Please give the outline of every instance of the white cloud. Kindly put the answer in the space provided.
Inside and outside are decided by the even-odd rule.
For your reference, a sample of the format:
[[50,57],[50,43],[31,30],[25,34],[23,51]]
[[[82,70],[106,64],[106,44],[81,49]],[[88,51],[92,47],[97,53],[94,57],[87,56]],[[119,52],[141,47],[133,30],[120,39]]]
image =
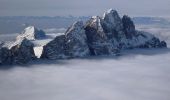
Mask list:
[[40,63],[36,61],[33,65],[25,67],[15,67],[11,69],[5,70],[0,70],[0,99],[3,100],[65,100],[161,100],[170,100],[170,79],[170,69],[169,65],[170,57],[170,53],[169,49],[164,49],[146,50],[142,50],[135,50],[129,51],[120,57],[104,57],[96,58],[94,57],[86,59],[58,60],[60,61],[45,61]]

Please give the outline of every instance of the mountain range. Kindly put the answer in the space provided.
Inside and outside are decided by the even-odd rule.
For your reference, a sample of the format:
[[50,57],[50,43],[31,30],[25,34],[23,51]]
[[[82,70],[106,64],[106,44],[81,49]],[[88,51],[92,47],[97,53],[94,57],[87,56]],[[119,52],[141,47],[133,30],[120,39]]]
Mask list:
[[[150,33],[139,31],[135,29],[135,25],[131,18],[129,16],[125,15],[122,17],[120,17],[117,11],[112,9],[110,9],[103,14],[103,16],[94,16],[90,18],[86,21],[85,20],[81,21],[77,21],[72,24],[65,32],[65,33],[57,36],[49,42],[41,47],[43,48],[42,52],[41,59],[61,59],[92,56],[107,55],[116,55],[120,53],[122,49],[144,48],[163,48],[167,47],[167,45],[165,41],[161,41],[156,37]],[[44,39],[46,36],[44,31],[36,28],[32,26],[29,26],[22,32],[18,35],[15,42],[13,43],[7,43],[1,42],[0,49],[0,64],[23,64],[28,62],[31,60],[37,59],[35,56],[34,45],[35,45],[33,41],[41,39]]]

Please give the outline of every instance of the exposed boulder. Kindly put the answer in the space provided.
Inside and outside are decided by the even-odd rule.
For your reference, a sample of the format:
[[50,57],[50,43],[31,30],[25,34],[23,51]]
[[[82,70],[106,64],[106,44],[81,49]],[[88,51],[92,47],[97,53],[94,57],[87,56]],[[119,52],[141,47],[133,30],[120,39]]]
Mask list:
[[17,36],[17,40],[20,39],[27,38],[25,39],[31,40],[42,39],[46,37],[45,32],[42,30],[38,29],[33,26],[28,26],[30,27],[25,28],[23,32]]
[[160,47],[165,48],[167,47],[167,43],[165,41],[161,41],[160,43]]

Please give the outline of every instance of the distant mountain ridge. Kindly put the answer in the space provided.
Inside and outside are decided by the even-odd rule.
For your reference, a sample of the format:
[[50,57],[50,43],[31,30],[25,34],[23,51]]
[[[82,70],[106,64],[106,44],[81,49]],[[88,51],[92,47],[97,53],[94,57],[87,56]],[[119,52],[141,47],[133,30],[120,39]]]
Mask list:
[[[41,29],[62,28],[67,28],[73,23],[78,20],[83,20],[84,22],[88,20],[91,17],[89,16],[84,16],[76,17],[72,16],[64,17],[61,16],[51,17],[44,16],[40,17],[34,17],[28,16],[30,17],[22,16],[16,16],[12,17],[0,17],[0,33],[2,34],[15,33],[19,33],[25,28],[28,26],[32,25],[40,28]],[[156,24],[164,26],[170,27],[170,18],[152,17],[133,17],[132,20],[133,20],[135,24],[142,24],[147,25]]]
[[149,25],[153,24],[162,25],[166,25],[170,26],[170,18],[156,17],[133,17],[132,19],[136,25],[137,24]]
[[78,21],[71,25],[65,33],[64,35],[58,36],[43,47],[43,50],[41,58],[52,59],[74,58],[77,57],[95,56],[102,55],[115,55],[119,53],[122,49],[145,48],[162,48],[167,47],[166,42],[164,41],[160,41],[158,38],[151,34],[146,32],[138,31],[135,28],[135,26],[131,18],[126,15],[125,15],[121,18],[117,12],[116,10],[111,9],[107,11],[106,11],[103,16],[94,16],[92,17],[88,20],[87,21],[83,27],[83,21]]

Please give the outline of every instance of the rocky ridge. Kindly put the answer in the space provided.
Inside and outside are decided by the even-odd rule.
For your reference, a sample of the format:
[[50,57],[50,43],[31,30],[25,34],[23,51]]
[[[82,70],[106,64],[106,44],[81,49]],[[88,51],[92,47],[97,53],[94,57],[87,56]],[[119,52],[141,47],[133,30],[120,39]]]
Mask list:
[[[135,29],[135,26],[131,18],[126,15],[125,15],[121,18],[117,12],[116,10],[111,9],[104,13],[103,17],[98,16],[94,16],[88,20],[84,25],[82,21],[78,21],[72,24],[67,30],[64,34],[57,36],[51,41],[45,45],[43,47],[41,58],[50,59],[62,59],[80,57],[92,56],[105,55],[117,55],[122,49],[145,48],[162,48],[167,47],[167,45],[165,41],[160,41],[158,38],[151,34],[146,32],[139,31]],[[0,42],[0,65],[5,64],[24,64],[36,58],[34,52],[34,45],[31,40],[42,39],[45,37],[45,33],[43,31],[36,28],[32,26],[31,26],[29,27],[28,27],[18,36],[16,41],[7,45],[3,42]]]
[[72,25],[66,32],[64,35],[56,37],[56,38],[46,45],[44,46],[44,50],[41,58],[56,59],[67,58],[72,57],[70,58],[79,57],[84,57],[90,55],[115,55],[120,52],[120,50],[124,49],[141,48],[160,48],[167,47],[165,41],[161,41],[153,35],[149,33],[140,31],[137,31],[133,22],[129,16],[125,15],[121,18],[118,14],[116,10],[111,9],[104,13],[105,14],[101,17],[97,16],[94,16],[88,20],[85,24],[84,26],[82,22],[77,22]]

